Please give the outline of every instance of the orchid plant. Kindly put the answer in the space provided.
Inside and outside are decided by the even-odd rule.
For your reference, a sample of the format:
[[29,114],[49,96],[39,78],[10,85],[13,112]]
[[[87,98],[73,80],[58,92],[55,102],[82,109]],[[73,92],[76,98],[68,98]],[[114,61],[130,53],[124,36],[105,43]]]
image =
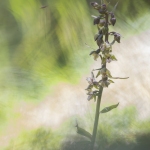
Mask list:
[[[91,72],[91,76],[86,79],[87,80],[89,84],[87,88],[86,87],[88,97],[87,100],[89,101],[93,99],[95,100],[93,101],[97,101],[96,106],[95,120],[94,122],[93,133],[91,134],[85,130],[79,127],[78,124],[76,125],[78,133],[89,138],[91,142],[90,141],[90,146],[89,150],[93,150],[94,148],[95,141],[97,132],[97,128],[99,120],[99,114],[102,113],[106,113],[117,107],[120,104],[118,103],[105,108],[100,111],[101,98],[102,96],[103,88],[107,88],[111,83],[115,82],[111,79],[126,79],[129,77],[122,78],[118,77],[114,77],[112,76],[110,71],[106,68],[107,63],[111,63],[113,61],[117,61],[116,57],[113,55],[112,50],[112,45],[116,42],[120,43],[121,36],[119,33],[112,31],[114,32],[109,32],[109,25],[110,25],[114,26],[116,22],[116,18],[115,17],[114,12],[118,4],[119,3],[116,4],[111,12],[108,11],[108,3],[106,1],[101,0],[101,5],[96,2],[91,2],[91,6],[99,12],[99,16],[92,16],[94,19],[93,24],[97,26],[98,32],[99,33],[95,34],[94,39],[96,42],[98,47],[96,51],[95,49],[90,53],[94,58],[94,60],[100,59],[101,63],[101,67],[97,69],[93,69]],[[109,36],[114,36],[114,37],[113,41],[109,42]],[[96,80],[97,76],[98,77],[101,76],[101,80]],[[97,72],[96,76],[95,77],[95,72]],[[88,47],[92,48],[89,46],[88,46]]]

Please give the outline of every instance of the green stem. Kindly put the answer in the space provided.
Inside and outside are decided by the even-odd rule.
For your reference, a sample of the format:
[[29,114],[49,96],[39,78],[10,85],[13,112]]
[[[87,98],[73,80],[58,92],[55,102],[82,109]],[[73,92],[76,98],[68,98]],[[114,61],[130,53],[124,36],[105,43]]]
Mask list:
[[96,108],[95,119],[93,131],[91,143],[91,150],[95,149],[94,148],[95,141],[97,132],[97,128],[99,120],[99,116],[100,108],[101,100],[103,89],[103,88],[101,85],[99,89],[99,94],[97,100]]

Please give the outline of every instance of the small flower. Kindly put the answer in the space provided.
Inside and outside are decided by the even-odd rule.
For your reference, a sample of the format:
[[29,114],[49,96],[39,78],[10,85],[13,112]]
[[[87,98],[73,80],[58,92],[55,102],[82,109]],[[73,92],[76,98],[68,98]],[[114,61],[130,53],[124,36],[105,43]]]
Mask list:
[[111,15],[110,21],[113,26],[115,25],[116,21],[116,19],[113,13],[110,13]]
[[91,2],[91,4],[90,2],[91,6],[95,7],[94,8],[94,9],[98,9],[97,10],[101,8],[101,6],[96,2]]
[[99,84],[100,83],[96,81],[94,75],[92,71],[91,73],[91,77],[86,78],[87,82],[88,80],[89,85],[94,86],[96,88],[98,88]]
[[116,40],[119,44],[120,42],[121,35],[119,33],[115,33],[114,36],[114,40]]
[[96,100],[97,92],[99,91],[91,91],[87,93],[88,97],[87,99],[88,101],[94,98],[94,102]]
[[119,43],[120,43],[121,35],[119,33],[113,32],[108,33],[111,35],[114,35],[114,40],[118,42]]
[[100,20],[98,25],[101,27],[105,25],[106,21],[103,19]]
[[94,25],[96,24],[99,24],[100,22],[100,17],[96,17],[95,19],[94,17],[94,23],[93,21]]
[[94,98],[94,95],[93,94],[89,94],[87,100],[89,101]]
[[110,71],[104,66],[106,65],[102,65],[102,68],[96,69],[94,70],[99,70],[96,76],[96,78],[100,75],[102,75],[104,77],[112,77]]
[[94,56],[94,60],[97,60],[98,56],[99,58],[100,49],[95,50],[97,51],[93,51],[89,54]]
[[106,4],[102,4],[100,9],[99,10],[98,9],[99,13],[103,14],[106,13],[107,8]]
[[109,50],[109,52],[112,48],[110,44],[106,42],[102,44],[101,49],[102,51]]

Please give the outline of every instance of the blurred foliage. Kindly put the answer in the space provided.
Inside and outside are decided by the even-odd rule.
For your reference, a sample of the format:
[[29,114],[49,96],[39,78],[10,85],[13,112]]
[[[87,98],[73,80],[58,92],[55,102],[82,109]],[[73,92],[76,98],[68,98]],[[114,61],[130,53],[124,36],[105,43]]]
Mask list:
[[55,133],[54,133],[50,130],[42,128],[38,128],[40,129],[29,131],[27,131],[23,133],[16,139],[11,141],[10,146],[8,146],[5,150],[23,150],[58,150],[60,147],[60,141],[62,138],[61,136]]
[[[1,99],[5,101],[13,97],[18,100],[20,99],[27,100],[40,99],[50,91],[49,87],[60,82],[69,82],[76,83],[83,73],[87,71],[86,67],[90,65],[91,60],[87,56],[89,52],[84,44],[86,41],[90,46],[94,44],[93,36],[96,31],[94,27],[93,29],[92,18],[89,16],[94,13],[96,15],[94,11],[89,5],[90,1],[82,0],[84,1],[76,0],[75,2],[72,0],[68,1],[64,0],[50,1],[44,0],[29,0],[25,1],[13,0],[6,0],[1,2],[0,17],[1,21],[0,28],[0,33],[1,39],[0,43],[1,47],[1,54],[0,58],[1,62],[0,77],[1,82],[0,87],[1,95]],[[149,27],[149,1],[143,0],[128,0],[124,1],[120,1],[116,11],[118,25],[117,26],[117,31],[123,33],[127,37],[128,35],[137,33],[144,30]],[[110,9],[112,9],[116,2],[115,0],[111,0]],[[46,4],[46,8],[40,9]]]
[[[145,150],[149,150],[150,144],[149,142],[150,138],[150,128],[149,124],[150,122],[150,118],[146,121],[143,120],[139,121],[137,115],[136,109],[133,107],[128,107],[121,110],[114,110],[109,113],[100,115],[100,121],[98,129],[97,141],[95,146],[96,150],[113,150],[111,149],[118,150],[139,150],[143,149]],[[76,135],[76,139],[74,136],[70,137],[63,143],[62,150],[72,150],[79,149],[77,150],[88,149],[89,147],[89,142],[88,138],[82,138],[78,136],[80,135]],[[93,123],[90,118],[89,117],[85,119],[86,121],[87,119],[88,123],[85,127],[86,129],[88,125],[89,126],[89,121],[91,126],[89,128],[89,131],[92,131]]]
[[[97,141],[95,146],[97,149],[95,150],[109,150],[113,149],[118,150],[149,150],[150,144],[149,142],[150,138],[150,128],[149,124],[150,120],[146,121],[139,121],[137,118],[136,114],[136,109],[133,107],[128,107],[121,110],[114,110],[110,113],[105,114],[101,114],[100,119],[101,117],[100,122],[98,130]],[[73,118],[70,118],[71,120],[64,123],[58,130],[52,131],[51,129],[41,128],[35,130],[29,131],[24,131],[16,138],[12,139],[8,147],[2,148],[5,150],[41,150],[79,150],[86,149],[88,150],[89,146],[89,139],[80,135],[76,133],[75,132],[75,127],[70,126],[70,122]],[[93,126],[93,122],[89,122],[91,123],[87,125],[89,126],[89,130]],[[86,119],[90,119],[89,117]],[[68,129],[69,127],[71,131]]]

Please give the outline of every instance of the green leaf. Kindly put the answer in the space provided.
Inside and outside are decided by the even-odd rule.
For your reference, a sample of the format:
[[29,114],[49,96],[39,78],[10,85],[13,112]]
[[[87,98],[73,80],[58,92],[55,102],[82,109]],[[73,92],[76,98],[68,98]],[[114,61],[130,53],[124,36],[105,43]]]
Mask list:
[[113,12],[115,12],[116,9],[119,2],[119,0],[115,5],[112,11]]
[[96,78],[102,73],[99,71],[98,72],[96,76]]
[[116,57],[113,55],[111,57],[112,60],[116,60],[117,61]]
[[110,106],[105,108],[101,111],[99,112],[102,113],[106,113],[117,107],[119,104],[118,102],[118,104]]
[[115,82],[111,80],[107,80],[111,83],[113,83]]
[[106,73],[109,78],[111,78],[112,77],[110,71],[107,69]]
[[77,126],[77,133],[90,139],[91,140],[92,139],[92,135],[87,131],[84,129],[79,127],[77,123],[76,128]]

